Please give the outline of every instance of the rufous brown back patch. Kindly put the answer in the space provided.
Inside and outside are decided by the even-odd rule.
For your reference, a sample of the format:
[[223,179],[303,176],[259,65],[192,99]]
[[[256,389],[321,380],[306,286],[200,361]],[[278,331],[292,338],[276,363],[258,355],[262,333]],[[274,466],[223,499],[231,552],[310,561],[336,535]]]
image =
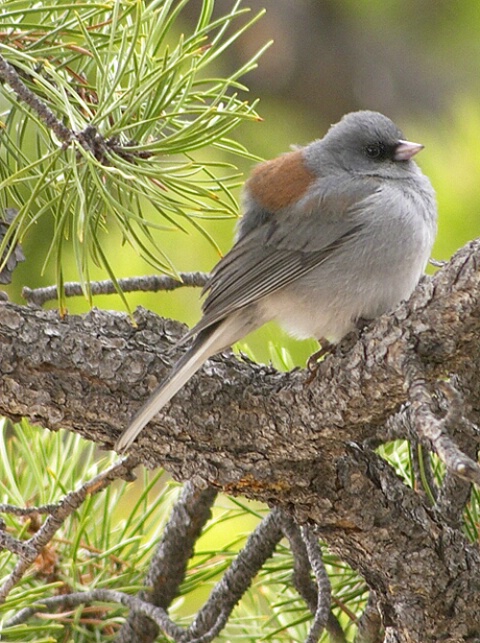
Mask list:
[[255,167],[249,179],[246,184],[252,195],[260,205],[270,211],[277,211],[289,205],[302,197],[314,178],[312,174],[305,166],[302,151],[298,150],[281,155],[277,158],[263,163]]

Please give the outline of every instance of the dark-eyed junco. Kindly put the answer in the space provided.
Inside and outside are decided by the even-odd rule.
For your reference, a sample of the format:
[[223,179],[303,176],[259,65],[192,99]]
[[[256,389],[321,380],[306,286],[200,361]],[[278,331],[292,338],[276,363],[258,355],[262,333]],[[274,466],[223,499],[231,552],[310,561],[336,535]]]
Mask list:
[[136,415],[116,444],[116,450],[126,449],[151,419],[211,356],[228,347],[268,321],[275,319],[295,336],[321,338],[337,342],[352,329],[359,318],[371,319],[394,308],[399,301],[410,296],[426,266],[436,233],[436,203],[432,185],[412,159],[424,146],[406,140],[391,120],[377,112],[361,111],[348,114],[321,139],[256,166],[246,184],[243,193],[243,213],[234,247],[214,268],[204,291],[208,293],[203,305],[203,317],[184,339],[194,338],[190,347]]

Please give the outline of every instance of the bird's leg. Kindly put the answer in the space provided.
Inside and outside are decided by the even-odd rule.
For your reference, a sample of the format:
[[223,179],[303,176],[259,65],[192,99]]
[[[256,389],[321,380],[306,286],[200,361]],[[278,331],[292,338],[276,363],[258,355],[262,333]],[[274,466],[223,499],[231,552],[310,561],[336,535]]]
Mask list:
[[307,368],[310,372],[305,382],[305,386],[308,386],[314,379],[318,370],[319,365],[318,362],[328,354],[331,353],[335,346],[335,345],[324,338],[318,339],[321,348],[310,356],[307,362]]
[[[325,339],[325,338],[321,338],[318,340],[321,348],[310,356],[307,362],[307,368],[310,372],[305,382],[305,385],[309,385],[315,377],[319,366],[318,362],[327,355],[332,352],[336,345]],[[355,328],[361,332],[373,320],[361,317],[355,321]]]
[[321,348],[310,356],[307,362],[307,366],[308,370],[315,372],[318,368],[318,361],[324,357],[332,351],[335,345],[324,338],[320,338],[318,341],[321,346]]
[[374,319],[375,318],[370,318],[360,317],[355,320],[355,328],[359,331],[363,331],[367,325],[368,326]]

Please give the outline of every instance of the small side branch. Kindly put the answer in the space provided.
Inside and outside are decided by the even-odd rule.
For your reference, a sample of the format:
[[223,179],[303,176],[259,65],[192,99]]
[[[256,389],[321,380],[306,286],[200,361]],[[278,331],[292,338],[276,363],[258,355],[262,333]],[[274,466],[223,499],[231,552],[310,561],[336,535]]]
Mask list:
[[9,85],[19,100],[28,106],[45,124],[54,133],[66,149],[74,141],[79,143],[83,148],[89,152],[101,163],[109,166],[111,153],[115,154],[132,163],[138,159],[151,157],[151,153],[147,151],[134,149],[137,141],[131,141],[124,145],[120,145],[117,138],[105,139],[93,125],[87,125],[83,131],[76,132],[66,126],[38,96],[26,86],[14,66],[7,62],[4,57],[0,55],[0,80]]
[[[437,398],[439,406],[445,414],[443,421],[444,425],[455,440],[462,452],[473,460],[477,460],[477,454],[480,444],[480,432],[478,426],[469,420],[468,417],[472,411],[458,388],[460,384],[455,376],[448,382],[440,382],[437,387]],[[471,489],[471,482],[460,478],[450,471],[446,471],[443,483],[437,498],[435,509],[442,521],[457,529],[461,529],[464,509],[470,497]]]
[[[187,482],[179,499],[175,505],[164,531],[162,539],[152,560],[145,581],[146,589],[139,593],[139,599],[166,610],[178,594],[178,590],[185,577],[188,561],[194,553],[194,546],[205,524],[211,515],[211,508],[218,493],[212,488],[200,489],[191,482]],[[122,628],[116,640],[120,643],[129,643],[133,640],[140,640],[144,643],[156,640],[158,636],[158,623],[151,620],[147,615],[133,611]]]
[[139,462],[135,456],[129,456],[111,467],[102,473],[83,484],[78,490],[68,493],[58,504],[53,506],[47,519],[37,532],[27,541],[19,541],[3,538],[2,543],[8,550],[19,555],[19,559],[10,575],[5,579],[0,587],[0,604],[4,603],[10,591],[18,583],[44,547],[49,543],[55,533],[65,521],[83,502],[88,495],[95,495],[107,487],[112,481],[120,478],[125,479],[132,479],[132,471]]
[[427,445],[431,445],[448,470],[461,479],[480,485],[480,466],[463,452],[446,432],[446,420],[437,418],[432,409],[433,405],[431,393],[429,392],[427,384],[419,368],[410,362],[409,397],[411,401],[411,416],[419,436]]
[[53,131],[60,141],[67,145],[71,143],[74,138],[73,132],[60,121],[55,115],[25,84],[21,79],[14,67],[9,63],[0,54],[0,78],[10,86],[19,99],[31,108],[47,126],[47,127]]
[[302,526],[301,530],[302,538],[305,543],[309,561],[317,583],[317,603],[314,615],[314,622],[305,643],[317,643],[327,623],[330,614],[331,596],[331,585],[323,561],[321,549],[318,540],[312,528],[308,526]]
[[[117,283],[123,292],[147,292],[170,291],[183,287],[203,287],[208,279],[208,274],[201,272],[179,273],[179,279],[166,275],[155,275],[140,277],[119,279]],[[58,298],[58,290],[56,285],[42,288],[34,289],[23,287],[22,296],[27,302],[40,306],[47,302]],[[118,290],[111,280],[89,282],[89,289],[92,295],[104,295],[117,294]],[[85,293],[80,282],[67,282],[64,286],[65,297],[83,296]]]
[[21,610],[13,617],[3,624],[4,629],[10,628],[25,622],[37,613],[51,611],[55,609],[72,609],[82,605],[94,602],[105,602],[122,604],[157,623],[158,627],[176,641],[182,640],[184,630],[173,623],[168,616],[165,610],[122,592],[111,590],[97,589],[91,591],[74,593],[47,598],[30,607]]
[[254,578],[265,562],[272,554],[283,535],[280,525],[280,510],[273,510],[258,526],[248,539],[246,544],[212,592],[207,602],[198,613],[193,624],[189,629],[187,641],[198,643],[206,643],[213,640],[224,627],[234,607],[250,586]]
[[[319,593],[311,576],[312,566],[309,553],[300,527],[289,514],[282,512],[281,517],[281,524],[283,533],[289,542],[293,557],[294,562],[293,577],[293,582],[297,590],[307,604],[312,614],[316,615],[319,604]],[[325,626],[330,638],[331,643],[346,643],[347,640],[340,624],[330,608],[330,596],[328,602],[328,616]],[[325,603],[325,599],[320,597],[320,603]],[[324,592],[323,597],[328,593]],[[317,543],[316,547],[320,548]]]

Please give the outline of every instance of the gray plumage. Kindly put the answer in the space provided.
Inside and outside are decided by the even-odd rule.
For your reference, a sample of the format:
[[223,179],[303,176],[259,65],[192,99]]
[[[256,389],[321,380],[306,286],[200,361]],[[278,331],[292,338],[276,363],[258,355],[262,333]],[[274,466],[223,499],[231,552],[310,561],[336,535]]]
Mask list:
[[275,319],[296,337],[325,338],[336,343],[352,329],[359,318],[373,318],[394,308],[399,301],[410,296],[426,266],[436,233],[436,203],[433,189],[412,158],[423,146],[405,141],[400,131],[388,118],[376,112],[364,111],[348,114],[322,138],[305,147],[258,166],[246,184],[243,199],[243,215],[234,247],[215,267],[204,290],[207,295],[203,307],[203,317],[182,341],[194,338],[191,346],[135,417],[115,446],[119,450],[127,448],[139,432],[201,366],[212,355],[226,348],[268,321]]

